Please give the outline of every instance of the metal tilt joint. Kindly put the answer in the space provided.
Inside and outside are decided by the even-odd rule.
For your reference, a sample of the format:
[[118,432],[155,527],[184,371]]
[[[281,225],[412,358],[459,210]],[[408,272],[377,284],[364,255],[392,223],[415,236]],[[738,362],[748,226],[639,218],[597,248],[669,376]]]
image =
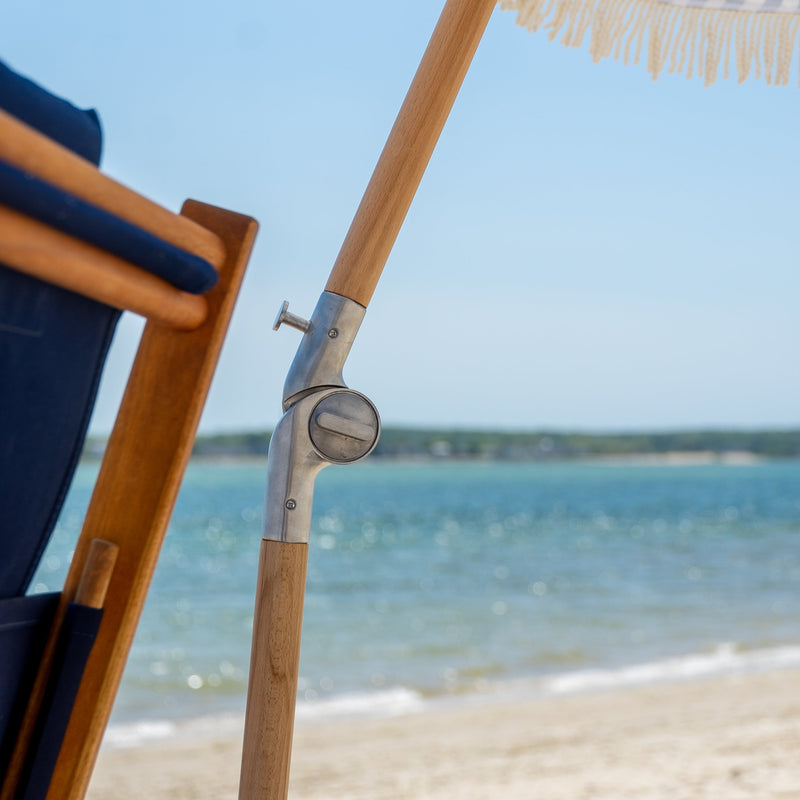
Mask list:
[[380,432],[380,419],[374,404],[363,395],[348,388],[342,378],[342,370],[366,310],[363,306],[345,297],[324,291],[309,321],[288,312],[288,302],[284,302],[274,325],[276,331],[282,323],[301,330],[304,334],[284,384],[283,399],[284,414],[273,433],[269,446],[264,539],[286,542],[306,543],[309,539],[314,483],[318,471],[331,464],[349,464],[366,457],[376,446]]

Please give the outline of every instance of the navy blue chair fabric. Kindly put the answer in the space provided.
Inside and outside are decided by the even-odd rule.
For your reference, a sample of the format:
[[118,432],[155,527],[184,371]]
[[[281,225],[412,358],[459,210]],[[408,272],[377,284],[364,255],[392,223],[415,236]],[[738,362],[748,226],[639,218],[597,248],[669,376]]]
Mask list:
[[95,110],[82,110],[46,91],[28,79],[12,70],[0,60],[0,107],[6,111],[94,164],[99,164],[102,146],[102,138],[99,119]]
[[49,785],[89,653],[97,635],[102,616],[102,610],[74,604],[69,604],[61,630],[59,644],[53,663],[52,676],[39,717],[39,724],[34,733],[29,756],[18,793],[20,800],[39,800],[46,797]]
[[30,663],[37,663],[42,653],[59,598],[57,594],[44,594],[29,597],[17,598],[0,602],[1,614],[0,621],[0,776],[4,774],[16,740],[16,734],[35,676],[35,671],[30,669]]
[[0,597],[16,597],[26,591],[54,527],[79,458],[106,355],[120,312],[77,295],[0,266],[0,461],[0,485],[3,512],[0,516]]
[[[0,776],[4,775],[59,598],[58,594],[24,596],[53,530],[81,452],[107,351],[119,317],[119,311],[17,272],[0,264]],[[217,281],[214,267],[91,205],[62,192],[12,166],[0,163],[0,203],[106,250],[164,278],[185,291],[203,293]],[[88,654],[103,612],[71,605],[60,635],[58,652],[18,797],[28,800],[41,800],[45,795]],[[100,124],[95,111],[82,111],[18,75],[0,62],[0,107],[96,165],[102,149]]]
[[[53,678],[48,686],[17,795],[20,800],[40,800],[46,796],[50,781],[85,665],[102,619],[102,610],[71,604],[67,608],[52,666]],[[36,674],[35,667],[41,658],[59,601],[58,593],[48,593],[0,601],[0,745],[0,763],[3,774],[13,752],[16,736]]]
[[[120,312],[116,310],[0,266],[0,492],[3,512],[0,516],[0,775],[5,773],[59,599],[57,594],[23,596],[53,529],[76,466],[84,440],[102,368]],[[66,627],[60,640],[58,669],[65,669],[64,676],[55,670],[19,791],[32,800],[42,800],[61,744],[58,732],[63,736],[77,689],[91,642]],[[0,64],[0,107],[96,164],[101,153],[101,131],[96,113],[85,112],[48,93]],[[7,173],[0,176],[6,205],[11,184]],[[97,610],[87,609],[99,625]]]
[[[37,281],[0,265],[0,489],[3,499],[0,521],[0,598],[19,595],[26,590],[54,526],[80,454],[105,357],[119,316],[117,311],[74,294]],[[217,282],[216,270],[208,262],[169,244],[103,210],[70,195],[10,165],[0,162],[0,203],[108,251],[163,278],[184,291],[203,294]],[[101,151],[101,130],[96,112],[80,110],[18,75],[0,62],[0,107],[96,164]]]
[[[53,529],[81,451],[105,358],[120,312],[0,265],[0,472],[3,512],[0,516],[0,599],[24,594]],[[0,70],[0,106],[96,163],[101,151],[101,131],[96,112],[83,112],[2,66]]]

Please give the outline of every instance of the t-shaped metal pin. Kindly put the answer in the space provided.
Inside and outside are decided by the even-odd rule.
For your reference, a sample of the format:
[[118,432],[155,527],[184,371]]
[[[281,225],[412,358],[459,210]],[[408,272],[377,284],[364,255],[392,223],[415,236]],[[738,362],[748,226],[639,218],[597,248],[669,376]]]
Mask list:
[[311,327],[311,322],[288,311],[289,304],[288,301],[284,301],[273,325],[273,330],[278,330],[283,323],[303,332],[308,332]]

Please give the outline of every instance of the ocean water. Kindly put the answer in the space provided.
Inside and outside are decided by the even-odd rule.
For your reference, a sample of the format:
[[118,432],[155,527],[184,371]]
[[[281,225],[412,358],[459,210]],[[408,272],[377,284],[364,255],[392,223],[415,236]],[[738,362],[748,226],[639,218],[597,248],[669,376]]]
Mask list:
[[[800,460],[736,465],[641,466],[597,463],[374,463],[325,470],[318,479],[311,539],[298,701],[298,717],[408,711],[445,698],[467,698],[508,691],[557,693],[738,670],[800,665]],[[189,467],[123,680],[111,725],[121,741],[168,733],[188,719],[237,717],[244,709],[266,466],[252,463],[194,463]],[[34,584],[39,591],[60,586],[96,468],[83,465]]]

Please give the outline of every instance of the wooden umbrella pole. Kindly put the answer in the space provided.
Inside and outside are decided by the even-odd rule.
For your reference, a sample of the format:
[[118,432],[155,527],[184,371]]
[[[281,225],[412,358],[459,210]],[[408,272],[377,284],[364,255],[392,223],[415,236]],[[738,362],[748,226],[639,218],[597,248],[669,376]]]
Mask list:
[[326,290],[346,297],[366,307],[371,298],[392,248],[495,5],[497,0],[447,0],[446,4],[331,272]]
[[287,794],[293,732],[308,551],[308,544],[271,541],[264,539],[262,543],[259,566],[256,605],[239,792],[239,800],[285,800]]
[[[497,0],[448,0],[338,256],[325,289],[367,307],[493,9]],[[287,796],[307,557],[307,543],[295,541],[273,541],[268,535],[263,542],[259,573],[239,800],[284,800]],[[270,469],[292,470],[290,454],[274,453],[270,447]],[[286,508],[295,509],[297,501],[293,497],[286,501]],[[268,502],[284,502],[283,496],[270,498],[268,488]]]

